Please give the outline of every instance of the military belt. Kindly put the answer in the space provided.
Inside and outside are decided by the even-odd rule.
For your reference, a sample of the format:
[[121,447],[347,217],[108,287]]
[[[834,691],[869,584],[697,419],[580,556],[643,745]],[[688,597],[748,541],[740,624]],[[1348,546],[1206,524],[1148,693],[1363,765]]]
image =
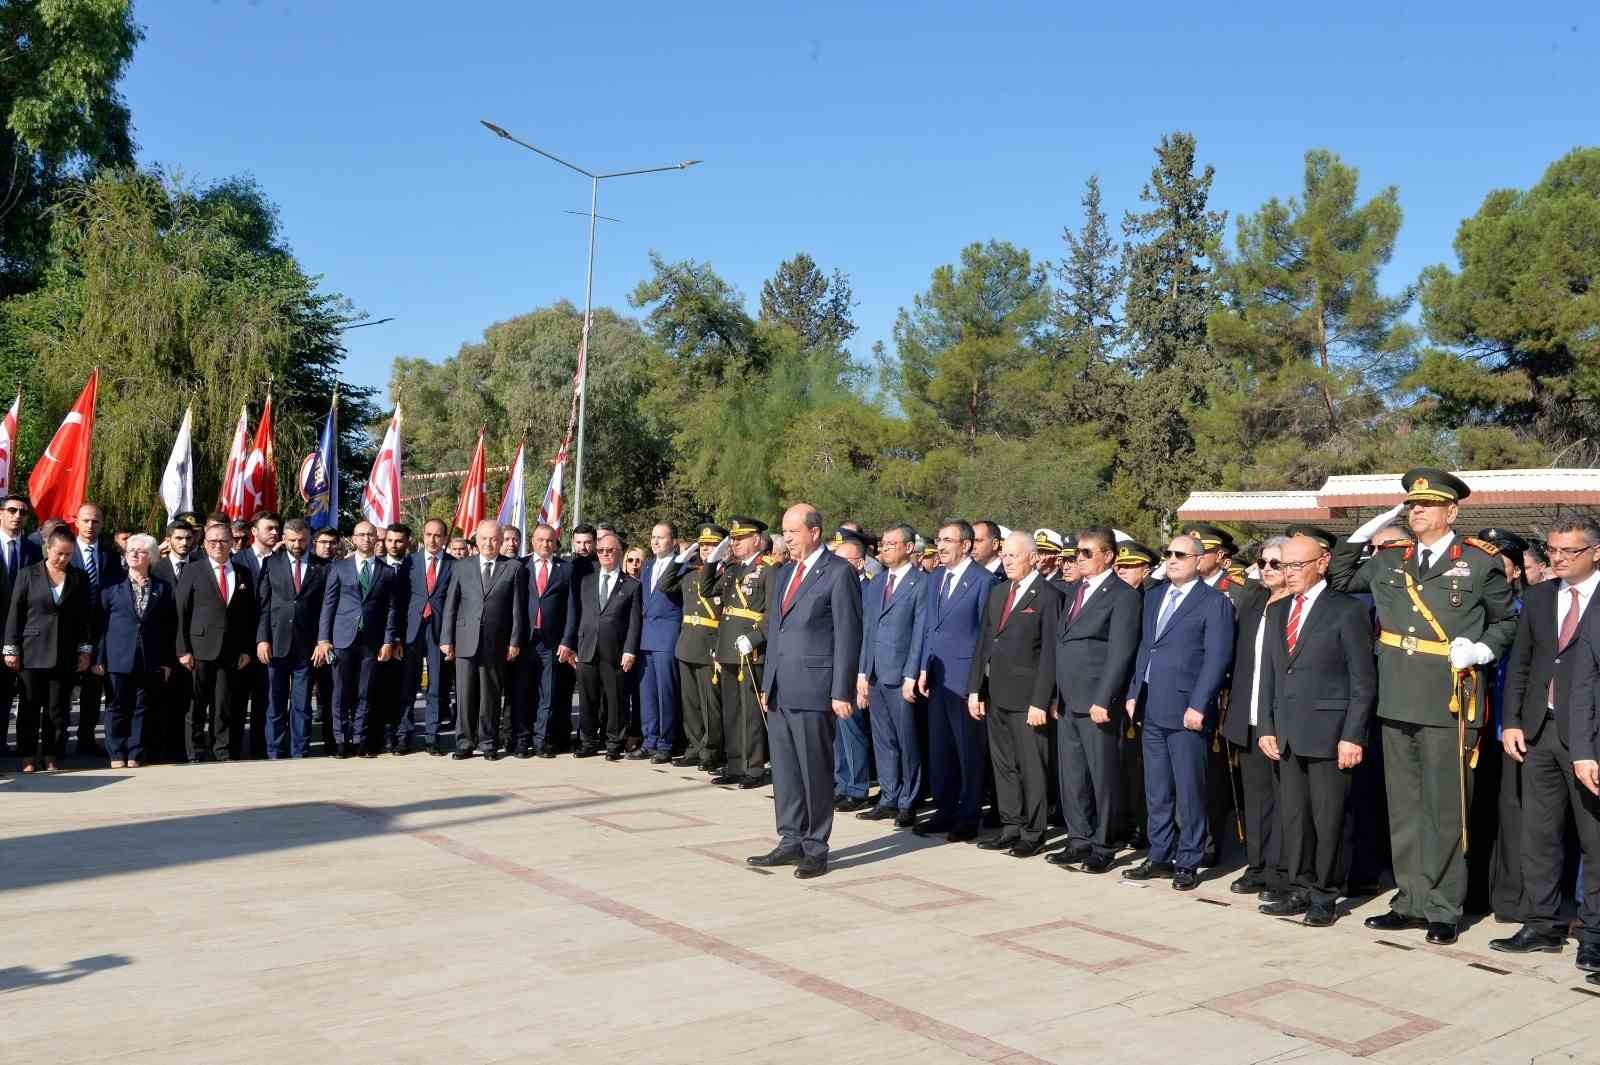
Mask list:
[[1419,653],[1447,657],[1451,651],[1449,642],[1424,639],[1411,635],[1403,635],[1385,630],[1380,632],[1378,642],[1383,645],[1399,648],[1409,653]]
[[720,624],[719,619],[690,615],[685,615],[682,620],[684,624],[704,627],[712,629],[717,629]]
[[734,617],[757,623],[764,622],[764,613],[758,611],[732,606],[723,606],[723,613],[724,617]]

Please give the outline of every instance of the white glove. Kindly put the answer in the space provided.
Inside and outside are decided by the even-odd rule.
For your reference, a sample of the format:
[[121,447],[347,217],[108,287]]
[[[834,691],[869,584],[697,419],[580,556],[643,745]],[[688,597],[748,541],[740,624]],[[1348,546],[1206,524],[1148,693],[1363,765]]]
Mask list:
[[675,556],[675,562],[681,564],[690,560],[697,554],[699,547],[698,543],[692,542]]
[[1405,510],[1407,504],[1402,502],[1391,509],[1380,514],[1361,526],[1351,534],[1348,540],[1352,543],[1366,543],[1379,530],[1388,526]]
[[1450,661],[1453,669],[1462,670],[1481,665],[1488,665],[1496,659],[1493,652],[1486,644],[1471,641],[1464,637],[1457,637],[1450,643]]
[[753,650],[753,646],[748,636],[742,635],[736,638],[736,648],[741,655],[747,656],[751,654]]
[[719,563],[726,559],[731,552],[731,538],[725,537],[716,547],[709,556],[708,563]]

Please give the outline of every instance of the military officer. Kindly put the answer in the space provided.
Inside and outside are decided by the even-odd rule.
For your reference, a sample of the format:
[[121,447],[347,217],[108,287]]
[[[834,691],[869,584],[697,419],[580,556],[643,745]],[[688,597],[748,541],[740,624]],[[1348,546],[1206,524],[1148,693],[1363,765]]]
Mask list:
[[728,530],[714,523],[701,524],[696,540],[677,555],[677,564],[661,576],[661,588],[682,594],[683,621],[675,649],[686,744],[684,753],[672,764],[715,774],[723,766],[723,726],[721,705],[712,655],[720,626],[720,614],[714,597],[714,585],[720,561],[717,551],[726,556],[728,549],[720,546],[728,536]]
[[[1329,571],[1336,590],[1371,593],[1378,621],[1379,706],[1396,892],[1390,912],[1367,919],[1366,926],[1381,931],[1426,927],[1430,944],[1454,943],[1468,888],[1466,812],[1471,804],[1473,773],[1494,661],[1508,649],[1516,630],[1513,596],[1495,547],[1486,541],[1456,536],[1451,527],[1470,488],[1458,478],[1442,470],[1418,467],[1404,474],[1405,503],[1367,523],[1336,547]],[[1389,541],[1361,562],[1363,543],[1405,508],[1412,537]]]
[[729,519],[729,536],[732,561],[722,567],[712,586],[713,600],[721,614],[713,656],[722,710],[725,769],[712,783],[755,789],[765,784],[766,730],[756,693],[760,690],[766,639],[765,620],[770,575],[774,571],[760,552],[766,524],[754,518],[738,516]]
[[1055,579],[1058,588],[1062,588],[1079,580],[1078,561],[1078,541],[1075,532],[1068,531],[1062,535],[1060,560]]
[[[1113,826],[1114,838],[1125,840],[1132,849],[1142,849],[1146,844],[1147,809],[1144,796],[1142,739],[1140,733],[1142,721],[1137,718],[1124,721],[1119,753],[1122,784],[1119,824]],[[1156,583],[1151,576],[1156,560],[1155,551],[1132,540],[1118,541],[1114,570],[1116,577],[1140,593],[1146,591]]]
[[1038,575],[1047,582],[1054,583],[1058,581],[1062,550],[1062,537],[1059,532],[1045,527],[1034,530],[1033,539],[1035,551],[1034,568]]
[[[1490,709],[1493,744],[1486,740],[1480,751],[1477,787],[1469,817],[1469,838],[1475,836],[1486,845],[1473,848],[1469,861],[1470,884],[1469,903],[1475,911],[1486,904],[1500,922],[1522,922],[1525,918],[1522,903],[1523,886],[1521,854],[1523,776],[1521,763],[1504,756],[1501,747],[1505,702],[1503,698],[1509,656],[1502,656],[1491,674],[1494,678]],[[1477,538],[1496,546],[1516,601],[1516,614],[1521,615],[1524,563],[1529,541],[1508,529],[1492,527],[1478,531]],[[1489,838],[1495,839],[1492,848],[1487,845]]]

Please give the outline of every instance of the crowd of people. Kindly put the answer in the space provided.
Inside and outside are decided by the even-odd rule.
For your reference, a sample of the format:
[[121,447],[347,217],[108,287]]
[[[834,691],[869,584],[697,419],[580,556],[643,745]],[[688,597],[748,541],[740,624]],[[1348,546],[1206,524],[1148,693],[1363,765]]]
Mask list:
[[[28,500],[13,494],[0,506],[0,603],[7,604],[0,695],[8,712],[20,678],[16,735],[23,774],[58,768],[76,690],[78,753],[126,770],[157,761],[302,758],[317,745],[339,759],[418,750],[459,759],[599,757],[697,768],[720,786],[773,789],[779,845],[749,862],[825,875],[834,813],[1098,876],[1135,851],[1121,876],[1191,890],[1225,847],[1239,851],[1244,869],[1229,885],[1269,915],[1330,926],[1339,898],[1372,896],[1393,875],[1391,907],[1365,924],[1448,945],[1473,907],[1521,927],[1490,946],[1513,953],[1562,950],[1576,905],[1579,969],[1600,974],[1600,613],[1588,611],[1600,574],[1600,527],[1587,517],[1557,521],[1538,544],[1497,528],[1468,536],[1453,530],[1467,485],[1444,470],[1415,469],[1403,477],[1404,502],[1342,538],[1304,524],[1242,549],[1215,525],[1186,525],[1157,553],[1108,528],[1010,530],[991,520],[948,519],[928,538],[903,523],[870,533],[847,521],[828,534],[816,509],[799,503],[785,512],[778,538],[752,516],[705,523],[686,538],[668,521],[631,549],[616,528],[578,525],[564,554],[557,530],[480,523],[469,540],[430,519],[415,544],[411,528],[358,522],[346,537],[268,512],[246,523],[181,514],[162,539],[131,532],[105,538],[93,504],[28,536]],[[1052,823],[1066,828],[1060,847],[1046,848]]]

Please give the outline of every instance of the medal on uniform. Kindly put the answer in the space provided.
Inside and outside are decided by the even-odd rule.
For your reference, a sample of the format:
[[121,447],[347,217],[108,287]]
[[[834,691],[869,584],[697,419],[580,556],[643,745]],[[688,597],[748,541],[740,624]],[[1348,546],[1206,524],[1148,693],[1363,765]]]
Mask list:
[[1454,608],[1458,608],[1462,606],[1463,602],[1463,597],[1459,591],[1453,591],[1450,596],[1450,605]]

